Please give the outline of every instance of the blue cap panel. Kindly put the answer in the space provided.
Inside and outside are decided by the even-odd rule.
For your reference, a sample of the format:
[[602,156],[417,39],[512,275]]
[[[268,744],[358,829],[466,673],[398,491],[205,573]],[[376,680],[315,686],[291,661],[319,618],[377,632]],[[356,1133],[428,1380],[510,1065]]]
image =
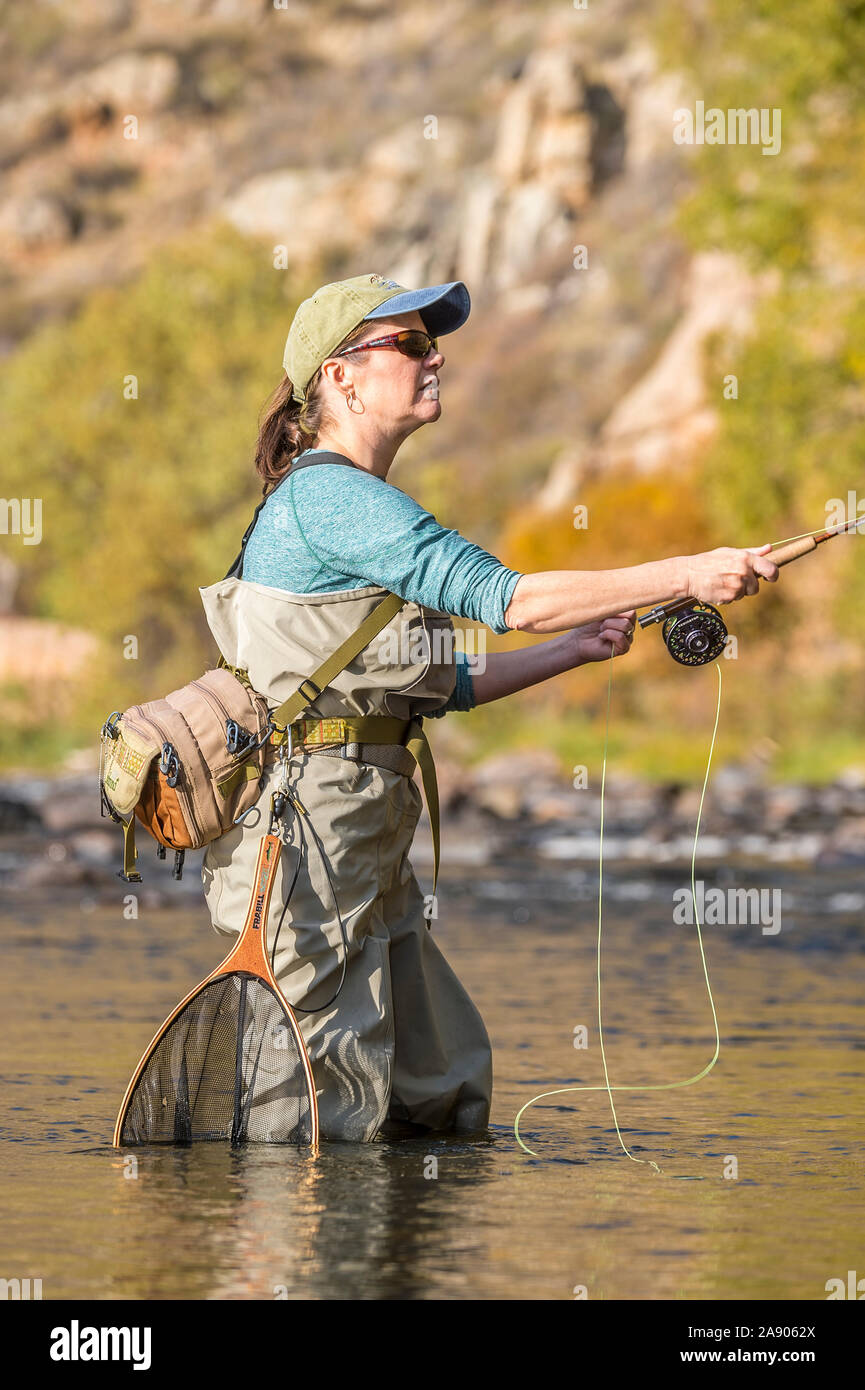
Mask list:
[[469,293],[463,282],[452,282],[418,290],[410,290],[386,300],[383,304],[365,316],[365,320],[373,320],[416,311],[420,313],[428,333],[435,337],[454,331],[464,324],[470,313],[471,303]]

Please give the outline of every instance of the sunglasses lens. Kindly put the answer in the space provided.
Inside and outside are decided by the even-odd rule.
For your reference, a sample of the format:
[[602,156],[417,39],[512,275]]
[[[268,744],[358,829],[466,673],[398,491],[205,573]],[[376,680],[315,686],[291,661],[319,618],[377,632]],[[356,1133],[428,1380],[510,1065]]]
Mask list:
[[436,340],[432,339],[426,334],[419,331],[411,330],[406,333],[405,337],[400,339],[399,348],[406,355],[421,359],[427,355],[430,350],[437,350]]

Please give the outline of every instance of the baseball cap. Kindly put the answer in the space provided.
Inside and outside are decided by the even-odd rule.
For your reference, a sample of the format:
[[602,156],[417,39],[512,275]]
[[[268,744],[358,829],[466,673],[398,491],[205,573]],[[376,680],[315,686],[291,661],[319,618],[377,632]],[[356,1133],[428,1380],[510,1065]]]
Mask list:
[[323,286],[300,304],[293,319],[285,346],[283,365],[294,387],[293,399],[304,401],[307,385],[320,366],[354,328],[364,321],[418,311],[430,336],[437,337],[458,329],[468,318],[472,301],[463,282],[450,282],[412,291],[377,274],[366,274]]

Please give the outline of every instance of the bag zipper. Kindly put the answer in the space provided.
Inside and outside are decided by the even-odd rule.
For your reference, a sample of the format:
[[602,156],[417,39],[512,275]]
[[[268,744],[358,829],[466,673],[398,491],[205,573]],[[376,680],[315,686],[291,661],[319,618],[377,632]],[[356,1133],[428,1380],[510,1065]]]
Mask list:
[[[144,715],[140,705],[136,705],[131,708],[138,711],[138,718],[153,729],[159,738],[160,752],[163,744],[166,742],[165,733],[156,722],[148,716]],[[195,811],[191,794],[187,793],[184,797],[191,822],[197,839],[201,839],[202,833]],[[135,719],[128,721],[134,729]]]
[[[199,690],[208,701],[213,709],[214,703],[224,717],[226,728],[229,721],[235,722],[248,736],[248,743],[255,743],[258,736],[257,732],[250,735],[249,730],[242,725],[239,720],[235,720],[216,692],[212,691],[200,680],[193,680],[189,684]],[[231,756],[241,761],[248,756],[248,747]]]
[[212,707],[217,706],[217,713],[221,713],[225,723],[232,719],[232,716],[218,695],[212,691],[200,680],[192,680],[189,684],[199,690]]

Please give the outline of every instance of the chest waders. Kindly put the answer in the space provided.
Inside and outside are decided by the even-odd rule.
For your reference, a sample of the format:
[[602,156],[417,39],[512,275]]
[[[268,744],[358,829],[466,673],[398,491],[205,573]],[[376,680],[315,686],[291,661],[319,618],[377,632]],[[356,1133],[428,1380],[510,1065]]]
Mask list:
[[[422,715],[445,704],[456,684],[451,618],[409,601],[402,604],[387,626],[323,687],[322,676],[310,687],[308,678],[367,621],[388,593],[378,585],[322,594],[297,594],[242,579],[243,550],[226,578],[200,591],[207,619],[226,665],[245,674],[273,709],[292,697],[289,776],[296,814],[290,824],[268,910],[267,941],[274,943],[273,975],[297,1014],[316,1080],[321,1138],[371,1142],[387,1119],[467,1132],[483,1130],[488,1122],[492,1084],[491,1048],[481,1016],[436,944],[428,926],[428,904],[407,859],[423,802],[411,774],[421,765],[438,863],[438,810]],[[206,848],[202,869],[205,897],[217,933],[236,934],[243,921],[262,835],[282,772],[275,757],[265,766],[258,802],[241,822]],[[291,470],[321,462],[351,463],[340,455],[322,454],[300,459]],[[256,1138],[253,1112],[247,1137]]]

